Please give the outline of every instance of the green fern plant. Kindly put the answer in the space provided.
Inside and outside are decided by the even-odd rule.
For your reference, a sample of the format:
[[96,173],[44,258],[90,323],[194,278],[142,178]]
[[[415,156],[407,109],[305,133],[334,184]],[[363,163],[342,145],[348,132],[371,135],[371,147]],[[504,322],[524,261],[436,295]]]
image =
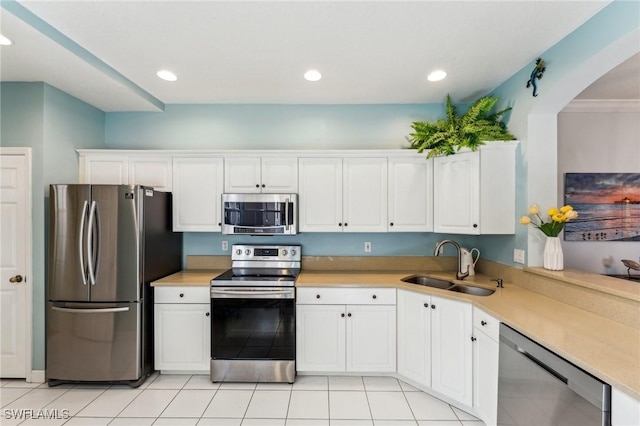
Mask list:
[[462,148],[468,148],[474,151],[486,141],[493,141],[500,140],[504,141],[516,139],[507,129],[505,124],[500,120],[510,108],[491,114],[492,110],[499,98],[487,96],[477,100],[461,117],[451,100],[451,96],[447,95],[446,104],[446,119],[440,119],[432,123],[426,122],[413,122],[412,127],[414,131],[410,136],[411,149],[417,149],[419,153],[430,149],[427,158],[436,156],[453,155]]

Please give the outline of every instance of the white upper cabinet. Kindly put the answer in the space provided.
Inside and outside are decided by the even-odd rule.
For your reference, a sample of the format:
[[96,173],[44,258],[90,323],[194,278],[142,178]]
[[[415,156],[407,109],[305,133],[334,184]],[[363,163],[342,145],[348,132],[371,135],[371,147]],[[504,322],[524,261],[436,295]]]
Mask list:
[[387,158],[299,158],[300,167],[299,174],[300,232],[385,232],[387,228]]
[[342,232],[342,158],[316,158],[299,158],[299,223],[301,232]]
[[125,156],[99,155],[93,156],[80,157],[79,172],[79,183],[88,184],[128,184],[129,181],[128,176],[128,158]]
[[388,158],[388,232],[428,232],[433,231],[433,159],[420,158],[392,157]]
[[221,212],[221,196],[223,189],[223,159],[202,157],[194,158],[178,158],[173,159],[173,230],[184,232],[220,232]]
[[129,157],[129,184],[136,184],[153,187],[155,190],[168,192],[172,191],[172,157]]
[[294,157],[227,157],[225,161],[225,183],[224,188],[226,193],[298,193],[298,160]]
[[135,184],[149,186],[159,191],[172,191],[172,158],[142,155],[136,156],[95,154],[80,157],[80,171],[79,182],[86,184]]
[[434,158],[434,231],[441,233],[464,234],[515,234],[515,152],[518,142],[490,142],[482,146],[475,152],[461,152],[454,155]]

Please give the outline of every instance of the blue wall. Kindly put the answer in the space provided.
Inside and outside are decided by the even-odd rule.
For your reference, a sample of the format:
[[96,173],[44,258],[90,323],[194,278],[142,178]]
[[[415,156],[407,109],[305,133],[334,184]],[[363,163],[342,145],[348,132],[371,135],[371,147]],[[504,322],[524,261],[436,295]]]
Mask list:
[[47,256],[48,185],[52,183],[68,182],[78,182],[78,158],[75,152],[76,148],[103,148],[104,130],[104,113],[97,109],[61,91],[43,83],[0,83],[0,142],[3,147],[32,147],[32,248],[33,252],[31,282],[33,291],[32,340],[33,349],[32,366],[34,370],[43,370],[45,365],[44,337],[45,333],[44,321],[46,296],[45,291]]

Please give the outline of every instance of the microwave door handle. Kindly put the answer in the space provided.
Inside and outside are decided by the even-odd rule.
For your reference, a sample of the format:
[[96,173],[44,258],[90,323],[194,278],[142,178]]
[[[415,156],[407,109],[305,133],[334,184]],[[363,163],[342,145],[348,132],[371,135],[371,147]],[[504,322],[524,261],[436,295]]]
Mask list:
[[289,230],[289,198],[286,198],[285,201],[285,228],[288,232]]

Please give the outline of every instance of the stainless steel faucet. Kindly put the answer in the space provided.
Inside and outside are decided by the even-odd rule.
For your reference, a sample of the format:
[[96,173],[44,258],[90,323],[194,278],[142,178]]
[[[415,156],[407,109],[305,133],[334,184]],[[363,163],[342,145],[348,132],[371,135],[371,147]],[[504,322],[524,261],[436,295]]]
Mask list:
[[460,246],[456,241],[446,239],[436,244],[434,255],[439,257],[439,252],[443,245],[449,243],[455,246],[457,251],[457,261],[458,265],[456,273],[456,279],[462,280],[469,275],[469,266],[467,266],[467,272],[461,272],[462,267],[462,263],[461,248]]

